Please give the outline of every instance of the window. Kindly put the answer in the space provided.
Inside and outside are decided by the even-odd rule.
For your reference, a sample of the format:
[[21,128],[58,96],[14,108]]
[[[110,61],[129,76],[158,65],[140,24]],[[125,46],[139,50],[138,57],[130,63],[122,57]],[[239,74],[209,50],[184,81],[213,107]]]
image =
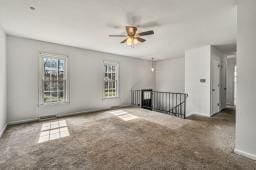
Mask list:
[[105,98],[118,97],[118,68],[119,70],[118,65],[117,63],[105,62],[104,63],[104,95]]
[[68,102],[68,91],[67,60],[67,56],[49,54],[45,53],[41,53],[40,58],[40,79],[39,83],[40,89],[40,95],[39,93],[40,99],[40,104],[57,103]]

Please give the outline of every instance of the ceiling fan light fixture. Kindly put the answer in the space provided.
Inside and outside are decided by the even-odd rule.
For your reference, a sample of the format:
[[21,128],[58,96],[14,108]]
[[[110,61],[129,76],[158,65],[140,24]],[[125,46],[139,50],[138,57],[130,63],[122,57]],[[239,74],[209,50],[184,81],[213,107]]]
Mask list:
[[134,32],[134,28],[133,27],[129,27],[128,30],[128,32],[133,33]]
[[155,70],[153,60],[154,62],[154,58],[152,58],[152,60],[151,71],[154,72]]
[[154,31],[153,30],[141,32],[139,33],[137,33],[137,27],[133,26],[127,26],[125,27],[126,29],[126,33],[128,34],[124,35],[123,34],[119,35],[109,35],[109,37],[125,37],[127,38],[120,42],[121,44],[125,43],[129,46],[133,47],[134,49],[134,46],[140,43],[142,43],[146,41],[143,37],[142,39],[141,36],[153,35],[154,33]]
[[135,45],[139,43],[138,39],[136,38],[133,39],[133,44]]
[[132,37],[128,37],[126,43],[127,41],[127,45],[133,45],[133,41]]

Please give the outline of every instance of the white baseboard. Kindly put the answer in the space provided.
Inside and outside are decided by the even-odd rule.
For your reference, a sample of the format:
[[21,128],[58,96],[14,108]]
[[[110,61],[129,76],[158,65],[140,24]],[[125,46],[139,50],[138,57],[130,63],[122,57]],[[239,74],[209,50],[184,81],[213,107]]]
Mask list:
[[21,120],[8,122],[8,125],[14,125],[26,123],[37,121],[40,119],[38,118],[30,118],[32,119]]
[[256,160],[256,155],[254,154],[249,153],[244,151],[242,151],[238,149],[234,149],[234,152],[239,155],[244,156],[253,160]]
[[0,129],[0,138],[1,138],[5,131],[7,127],[7,125],[6,123],[2,129]]
[[69,113],[62,113],[55,115],[60,118],[60,117],[64,117],[73,116],[86,113],[97,112],[106,111],[111,109],[109,108],[100,108],[96,109],[90,109],[82,111],[75,112]]
[[[94,109],[90,109],[83,111],[68,113],[61,113],[56,115],[58,118],[72,116],[86,113],[97,112],[106,111],[114,109],[118,109],[128,107],[130,107],[130,105],[123,105],[121,106],[112,107],[100,108]],[[26,123],[38,121],[39,120],[39,116],[38,118],[33,118],[24,120],[14,121],[8,122],[8,125],[14,125]]]
[[204,113],[194,112],[195,113],[190,114],[192,113],[188,114],[186,114],[186,117],[191,117],[189,116],[195,115],[209,118],[210,117],[211,117],[210,113],[209,115]]
[[124,105],[120,106],[109,107],[99,108],[90,109],[82,111],[81,111],[69,113],[61,113],[56,115],[57,117],[61,117],[72,116],[86,113],[99,112],[113,110],[111,109],[115,110],[113,109],[119,109],[127,107],[129,107],[132,105]]
[[235,107],[235,105],[231,104],[227,104],[226,103],[225,108],[231,108]]

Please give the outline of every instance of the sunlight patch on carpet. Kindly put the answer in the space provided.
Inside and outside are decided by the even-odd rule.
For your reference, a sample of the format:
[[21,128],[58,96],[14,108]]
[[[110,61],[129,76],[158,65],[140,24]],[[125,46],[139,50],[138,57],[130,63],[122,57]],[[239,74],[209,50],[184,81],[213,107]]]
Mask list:
[[115,111],[111,111],[110,113],[116,116],[125,121],[134,120],[132,119],[137,119],[138,117],[128,113],[128,112],[121,110],[117,110]]
[[39,138],[38,143],[48,142],[48,141],[62,138],[70,136],[66,121],[67,120],[62,120],[58,121],[48,122],[42,124],[41,130]]

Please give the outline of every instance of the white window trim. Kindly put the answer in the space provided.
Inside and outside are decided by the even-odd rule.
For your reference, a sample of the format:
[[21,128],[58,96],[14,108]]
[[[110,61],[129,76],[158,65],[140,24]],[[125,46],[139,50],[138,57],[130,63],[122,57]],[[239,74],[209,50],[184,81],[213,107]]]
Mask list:
[[[43,52],[39,52],[39,60],[38,65],[39,63],[38,76],[38,98],[39,96],[38,102],[38,106],[54,105],[63,104],[69,104],[70,102],[70,90],[69,73],[69,57],[66,55],[58,54]],[[66,99],[65,101],[51,102],[45,103],[43,100],[43,87],[42,83],[43,73],[44,75],[42,64],[43,60],[42,60],[44,56],[48,56],[52,58],[65,59],[65,69],[66,67],[65,75],[64,75],[66,78]]]
[[[120,75],[119,62],[111,61],[105,61],[104,59],[103,64],[103,84],[102,82],[103,86],[102,95],[103,95],[103,99],[110,99],[119,98],[120,93],[119,95],[120,78],[119,75]],[[117,80],[117,82],[116,87],[117,85],[116,91],[117,95],[115,96],[105,96],[105,85],[104,87],[105,80],[104,82],[105,74],[105,70],[104,65],[107,64],[116,65],[117,75],[116,74]]]

